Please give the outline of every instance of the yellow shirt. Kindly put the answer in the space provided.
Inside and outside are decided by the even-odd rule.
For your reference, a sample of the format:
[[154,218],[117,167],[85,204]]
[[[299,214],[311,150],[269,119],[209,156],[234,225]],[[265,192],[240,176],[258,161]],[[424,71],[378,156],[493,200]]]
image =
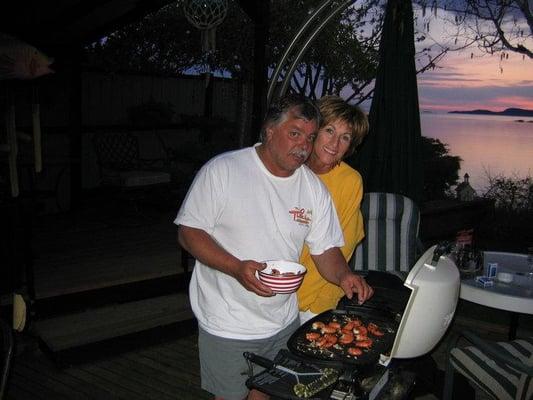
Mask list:
[[[345,243],[341,250],[346,260],[350,259],[356,246],[364,238],[364,229],[360,206],[363,194],[363,185],[361,175],[346,163],[342,162],[326,174],[318,175],[328,189],[332,197],[343,232]],[[310,311],[316,314],[335,308],[338,302],[344,293],[341,288],[325,280],[318,271],[311,257],[308,246],[304,246],[299,262],[306,266],[307,272],[303,282],[297,293],[300,311]]]

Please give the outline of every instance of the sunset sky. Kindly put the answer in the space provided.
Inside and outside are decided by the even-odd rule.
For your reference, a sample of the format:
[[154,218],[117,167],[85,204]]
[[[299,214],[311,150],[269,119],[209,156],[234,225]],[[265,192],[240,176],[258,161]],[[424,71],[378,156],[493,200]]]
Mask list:
[[[533,109],[533,60],[523,59],[521,55],[510,54],[508,59],[500,64],[498,56],[486,56],[479,58],[470,59],[470,52],[451,54],[439,65],[441,68],[418,75],[419,101],[422,109],[447,111],[454,110],[487,109],[494,111],[500,111],[509,107]],[[499,71],[502,66],[503,72]]]
[[[494,111],[501,111],[509,107],[515,107],[533,110],[533,60],[518,54],[509,52],[509,58],[500,62],[500,55],[482,55],[475,48],[458,52],[449,52],[439,64],[437,69],[418,75],[419,100],[421,109],[446,112],[452,110],[488,109]],[[444,43],[442,27],[433,19],[430,36]],[[427,46],[428,40],[416,46]],[[470,58],[473,51],[474,57]]]

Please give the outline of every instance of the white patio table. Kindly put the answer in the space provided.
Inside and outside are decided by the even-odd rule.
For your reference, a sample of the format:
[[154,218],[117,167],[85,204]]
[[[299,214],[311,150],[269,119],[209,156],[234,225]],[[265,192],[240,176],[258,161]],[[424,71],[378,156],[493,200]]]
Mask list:
[[484,271],[486,271],[488,263],[498,263],[498,272],[506,272],[512,274],[513,280],[509,283],[505,283],[495,279],[493,286],[485,287],[476,282],[474,278],[461,279],[460,298],[472,302],[485,306],[507,311],[511,312],[511,320],[509,332],[509,339],[515,339],[519,314],[533,314],[533,283],[527,276],[528,268],[526,254],[485,251],[483,254]]

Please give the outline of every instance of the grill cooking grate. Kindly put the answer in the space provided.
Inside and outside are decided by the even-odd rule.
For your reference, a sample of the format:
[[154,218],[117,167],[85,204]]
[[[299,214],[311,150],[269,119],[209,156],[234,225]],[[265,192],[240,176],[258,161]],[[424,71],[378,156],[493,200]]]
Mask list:
[[[380,354],[387,354],[391,348],[396,334],[397,326],[395,321],[387,320],[364,313],[353,313],[342,310],[331,310],[317,316],[311,320],[307,322],[295,332],[288,342],[288,348],[294,353],[305,358],[311,362],[330,362],[353,365],[376,363],[379,359]],[[337,322],[342,326],[354,319],[359,319],[366,327],[370,323],[376,324],[385,335],[379,337],[368,334],[368,337],[372,339],[373,343],[370,348],[362,348],[362,354],[357,356],[353,356],[348,353],[348,349],[355,346],[353,343],[345,345],[338,342],[331,347],[325,348],[317,346],[316,342],[311,341],[306,338],[307,333],[320,332],[320,329],[313,329],[314,322],[322,322],[327,325],[331,322]],[[334,333],[339,338],[341,333]]]

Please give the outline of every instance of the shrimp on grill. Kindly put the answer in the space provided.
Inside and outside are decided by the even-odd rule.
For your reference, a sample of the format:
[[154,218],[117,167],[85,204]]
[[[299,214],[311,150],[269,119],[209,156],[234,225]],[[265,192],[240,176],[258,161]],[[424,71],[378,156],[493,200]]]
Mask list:
[[333,334],[326,334],[324,335],[327,339],[327,341],[324,347],[328,348],[336,344],[338,340],[337,336]]
[[309,341],[314,341],[318,339],[321,336],[320,333],[316,332],[309,332],[307,333],[306,334],[306,339]]
[[337,335],[329,334],[325,334],[315,341],[316,345],[320,348],[329,348],[336,344],[338,340],[336,336]]
[[353,330],[354,334],[359,336],[366,337],[368,334],[368,329],[363,325],[356,327]]
[[373,340],[368,338],[367,339],[361,340],[356,340],[355,342],[355,346],[362,348],[370,348],[372,345],[373,344]]
[[385,334],[380,330],[379,326],[373,323],[369,323],[368,326],[368,331],[373,335],[379,337],[383,336]]
[[325,325],[321,330],[322,333],[325,334],[332,334],[336,332],[337,332],[337,328],[334,327],[329,325]]
[[346,345],[354,341],[354,335],[350,333],[344,333],[340,336],[339,341],[339,343],[345,345]]
[[362,321],[360,319],[356,318],[357,319],[352,320],[353,326],[355,328],[361,326],[362,326]]
[[324,346],[326,345],[328,338],[324,336],[320,336],[315,342],[316,346],[320,348],[326,347]]
[[363,352],[360,348],[356,347],[351,347],[347,349],[348,354],[349,354],[353,356],[358,356],[362,354]]
[[333,321],[329,323],[328,326],[335,329],[336,330],[340,330],[341,328],[341,324],[339,322]]
[[341,329],[342,332],[345,333],[352,333],[353,330],[355,326],[355,322],[351,320],[345,324]]
[[325,324],[323,322],[317,321],[312,323],[312,329],[317,330],[324,328]]

